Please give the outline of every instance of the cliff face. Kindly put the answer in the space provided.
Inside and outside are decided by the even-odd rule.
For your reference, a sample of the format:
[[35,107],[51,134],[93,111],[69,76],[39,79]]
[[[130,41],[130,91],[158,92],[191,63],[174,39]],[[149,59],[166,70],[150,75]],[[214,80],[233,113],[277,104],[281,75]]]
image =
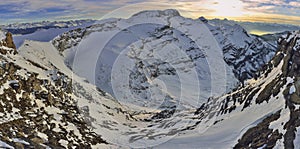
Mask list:
[[229,65],[235,69],[232,70],[238,80],[241,82],[258,76],[255,74],[262,66],[270,61],[276,52],[276,47],[269,43],[256,36],[251,35],[247,33],[247,32],[243,27],[239,25],[234,22],[229,22],[225,20],[220,20],[216,22],[214,21],[210,21],[206,23],[208,27],[211,31],[215,37],[223,51],[224,57],[225,62]]
[[[213,99],[207,104],[202,106],[197,110],[196,114],[200,114],[206,111],[212,110],[217,111],[215,115],[218,123],[222,123],[220,121],[227,120],[222,118],[238,114],[246,114],[244,120],[256,119],[260,117],[262,118],[254,121],[255,125],[249,128],[238,138],[237,143],[234,148],[257,148],[261,147],[270,148],[299,148],[299,134],[300,120],[299,116],[300,110],[300,80],[299,76],[300,42],[300,32],[292,32],[294,33],[289,33],[278,40],[278,51],[269,63],[268,63],[257,73],[260,77],[247,81],[247,86],[238,88],[220,98]],[[213,110],[214,106],[219,108]],[[223,127],[226,125],[219,124]]]

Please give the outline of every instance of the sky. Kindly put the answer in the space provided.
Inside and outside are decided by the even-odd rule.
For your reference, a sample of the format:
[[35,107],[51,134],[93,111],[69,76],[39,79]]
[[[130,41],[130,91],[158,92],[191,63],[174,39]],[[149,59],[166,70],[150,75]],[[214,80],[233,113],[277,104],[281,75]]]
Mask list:
[[100,19],[114,17],[120,17],[125,18],[129,17],[133,14],[143,10],[152,10],[177,9],[184,17],[196,18],[203,16],[210,19],[215,18],[223,19],[224,18],[240,21],[263,22],[300,25],[300,0],[178,0],[100,0],[10,0],[6,1],[2,0],[0,3],[0,24],[6,24],[20,22],[34,22],[47,20],[51,21],[55,20],[88,19]]

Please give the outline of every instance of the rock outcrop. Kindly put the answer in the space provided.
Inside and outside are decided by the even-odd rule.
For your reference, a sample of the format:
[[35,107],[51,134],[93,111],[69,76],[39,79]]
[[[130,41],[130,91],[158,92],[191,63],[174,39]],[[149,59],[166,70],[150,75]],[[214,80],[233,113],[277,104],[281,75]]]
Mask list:
[[12,48],[16,50],[16,47],[13,41],[13,38],[11,33],[9,31],[8,33],[7,31],[6,36],[5,42],[7,47]]
[[9,32],[7,32],[5,36],[6,36],[4,40],[3,38],[1,42],[0,40],[0,45],[1,47],[2,45],[2,49],[0,46],[0,52],[2,54],[6,54],[7,49],[5,49],[5,47],[10,48],[11,48],[9,51],[14,53],[15,55],[17,52],[16,47],[13,40],[12,34]]

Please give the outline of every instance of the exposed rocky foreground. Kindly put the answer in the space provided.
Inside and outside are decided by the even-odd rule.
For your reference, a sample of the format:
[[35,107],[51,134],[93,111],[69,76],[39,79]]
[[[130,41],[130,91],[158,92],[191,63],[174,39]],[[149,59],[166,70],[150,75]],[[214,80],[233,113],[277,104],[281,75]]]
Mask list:
[[[1,55],[0,59],[1,63],[0,72],[1,77],[0,80],[1,89],[0,94],[0,138],[1,142],[5,142],[5,147],[0,142],[0,147],[31,148],[44,148],[48,147],[55,148],[73,147],[80,148],[90,148],[94,145],[101,144],[107,144],[107,142],[101,138],[101,136],[94,133],[86,123],[74,97],[74,93],[72,87],[72,80],[67,76],[59,71],[52,71],[35,62],[23,59],[19,60],[20,57],[16,51],[11,34],[7,33],[5,39],[0,42],[0,47]],[[48,78],[39,77],[39,73],[31,71],[24,67],[25,64],[33,70],[41,70],[48,73]],[[22,63],[22,66],[18,65],[17,62]]]

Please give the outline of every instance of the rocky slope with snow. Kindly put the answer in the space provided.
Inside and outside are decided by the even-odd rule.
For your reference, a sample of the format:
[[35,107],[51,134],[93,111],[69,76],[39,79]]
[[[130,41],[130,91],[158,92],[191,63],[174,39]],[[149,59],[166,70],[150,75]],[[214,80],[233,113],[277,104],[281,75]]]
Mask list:
[[[260,76],[256,79],[248,80],[246,86],[238,88],[227,94],[219,98],[211,99],[209,103],[203,105],[194,113],[198,115],[207,110],[215,111],[214,116],[216,116],[216,129],[215,131],[223,135],[223,132],[227,132],[225,128],[232,131],[227,137],[235,136],[235,141],[228,147],[241,148],[299,148],[298,140],[300,123],[299,118],[299,88],[298,80],[300,41],[300,32],[297,31],[280,38],[278,41],[279,46],[276,54],[268,64],[259,72]],[[228,129],[228,125],[231,125],[235,128],[230,128]]]
[[[243,29],[236,25],[213,25],[204,19],[194,20],[181,17],[177,11],[173,10],[163,11],[145,11],[137,14],[128,19],[115,19],[103,20],[92,26],[67,32],[50,42],[27,41],[16,51],[13,40],[12,35],[8,33],[2,35],[3,39],[0,43],[0,75],[0,148],[146,148],[287,148],[299,148],[299,115],[300,93],[299,80],[300,32],[293,32],[283,36],[278,41],[278,49],[276,53],[272,46],[258,38],[247,34]],[[248,71],[249,78],[257,75],[252,79],[244,80],[244,85],[237,86],[239,72]],[[272,60],[264,64],[258,60]],[[239,65],[241,62],[253,66]]]
[[[94,86],[84,82],[84,80],[77,77],[65,66],[62,59],[54,47],[49,43],[45,43],[28,41],[20,48],[18,53],[14,48],[11,34],[8,32],[6,38],[0,42],[1,64],[0,71],[1,75],[0,104],[0,148],[65,148],[69,147],[88,148],[105,147],[108,142],[103,139],[99,133],[95,133],[94,126],[90,123],[95,122],[99,125],[105,125],[111,117],[108,115],[113,112],[115,116],[120,115],[119,118],[123,118],[130,117],[121,106],[108,95],[106,95]],[[103,107],[110,107],[108,109]]]
[[274,55],[276,51],[276,43],[275,45],[265,41],[260,37],[248,34],[247,31],[235,22],[231,22],[226,20],[221,20],[217,21],[211,20],[213,21],[207,21],[207,25],[216,39],[219,43],[223,51],[224,55],[224,59],[228,65],[234,67],[233,71],[237,79],[242,82],[247,79],[254,78],[252,77],[257,77],[255,73],[258,70],[265,64],[271,60]]
[[299,131],[299,100],[297,80],[298,72],[300,44],[300,34],[295,32],[279,39],[279,49],[274,58],[260,72],[260,77],[247,81],[244,87],[240,87],[223,96],[211,98],[198,108],[149,111],[135,111],[120,104],[109,95],[77,76],[64,64],[64,60],[51,43],[28,41],[20,48],[18,53],[14,53],[14,49],[4,46],[0,47],[8,53],[1,54],[2,70],[1,100],[0,146],[10,148],[44,147],[61,148],[67,147],[90,148],[130,148],[144,147],[169,148],[253,148],[265,147],[270,148],[298,148]]

